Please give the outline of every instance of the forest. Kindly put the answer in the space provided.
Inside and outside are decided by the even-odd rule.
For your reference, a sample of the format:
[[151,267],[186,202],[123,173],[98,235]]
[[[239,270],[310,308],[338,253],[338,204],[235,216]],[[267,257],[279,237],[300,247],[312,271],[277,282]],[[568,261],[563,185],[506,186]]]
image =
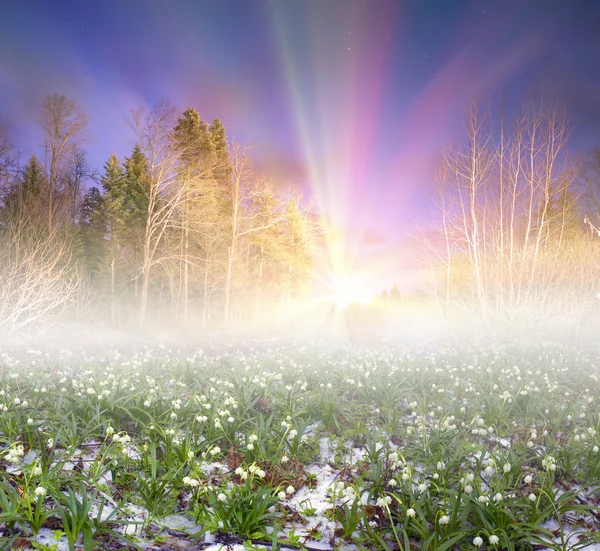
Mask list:
[[232,320],[255,318],[269,308],[285,307],[308,291],[319,221],[298,192],[283,192],[253,169],[252,163],[243,146],[228,141],[225,126],[217,119],[206,123],[193,107],[179,114],[164,102],[150,110],[133,112],[130,122],[138,141],[124,160],[112,154],[100,171],[89,165],[85,149],[87,116],[75,100],[54,93],[45,99],[40,127],[43,137],[39,152],[21,160],[5,136],[0,149],[1,166],[0,330],[7,335],[23,329],[34,331],[64,320],[119,329],[146,328],[149,324],[205,327],[213,325],[227,326]]
[[[265,323],[275,326],[297,305],[314,301],[319,275],[328,261],[326,218],[309,195],[283,188],[256,170],[245,146],[229,140],[221,120],[204,121],[193,106],[181,112],[164,102],[149,110],[132,112],[129,122],[137,141],[123,160],[113,153],[101,168],[90,166],[87,152],[87,115],[75,99],[53,93],[44,100],[39,127],[42,140],[24,157],[4,132],[0,141],[0,330],[5,336],[24,331],[33,334],[61,323],[126,330],[166,327],[198,331]],[[561,332],[592,333],[600,304],[600,149],[582,152],[569,150],[570,124],[558,103],[535,95],[509,118],[502,111],[473,103],[465,110],[463,138],[442,151],[431,193],[434,209],[433,223],[419,224],[413,235],[414,252],[430,274],[416,294],[383,291],[369,308],[384,313],[376,318],[388,329],[420,306],[447,327],[533,328]],[[372,333],[373,314],[357,308],[366,323],[349,322],[352,333]]]

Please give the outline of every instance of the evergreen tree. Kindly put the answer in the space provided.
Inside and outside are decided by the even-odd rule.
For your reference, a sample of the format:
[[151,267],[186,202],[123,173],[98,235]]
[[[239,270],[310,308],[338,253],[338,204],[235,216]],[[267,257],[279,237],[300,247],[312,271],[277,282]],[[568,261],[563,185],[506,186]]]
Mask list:
[[108,227],[107,220],[104,209],[104,200],[97,187],[91,187],[86,193],[83,200],[80,211],[80,229],[83,251],[83,258],[86,266],[93,280],[97,280],[103,266],[105,257],[105,244]]
[[46,184],[46,175],[43,167],[35,154],[32,154],[23,172],[21,187],[23,191],[23,195],[29,197],[39,197],[41,194]]
[[210,156],[215,151],[209,133],[207,123],[202,120],[197,110],[192,107],[188,107],[178,119],[173,131],[173,138],[176,144],[181,150],[180,158],[184,167],[189,170],[198,166]]
[[214,146],[215,151],[218,156],[222,156],[226,154],[228,150],[228,143],[226,134],[226,130],[222,122],[218,119],[215,119],[211,122],[209,130],[212,138],[212,142]]
[[130,157],[125,159],[124,165],[125,171],[124,187],[122,189],[121,197],[130,222],[134,224],[138,228],[145,225],[146,219],[148,215],[148,205],[150,182],[150,176],[148,162],[139,145],[136,145]]
[[19,214],[25,215],[32,220],[37,216],[41,215],[43,198],[42,193],[47,184],[46,174],[43,167],[35,155],[33,154],[24,168],[20,176],[4,193],[2,199],[5,215],[12,218]]

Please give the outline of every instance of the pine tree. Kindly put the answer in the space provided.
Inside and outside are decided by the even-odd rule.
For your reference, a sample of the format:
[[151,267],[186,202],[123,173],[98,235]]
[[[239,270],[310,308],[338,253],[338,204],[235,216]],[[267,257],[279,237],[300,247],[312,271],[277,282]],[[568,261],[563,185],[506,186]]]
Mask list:
[[42,194],[47,184],[47,178],[43,167],[35,155],[33,154],[24,168],[21,175],[4,193],[2,199],[5,215],[12,218],[18,215],[24,215],[33,220],[42,215],[42,204],[44,201]]
[[97,187],[92,187],[86,192],[81,206],[79,224],[83,249],[83,258],[86,266],[93,280],[97,280],[103,268],[105,257],[105,243],[108,230],[108,225],[104,207],[104,200]]
[[226,155],[228,151],[228,144],[225,127],[222,122],[218,119],[214,119],[211,123],[209,129],[216,154],[220,156]]
[[29,197],[36,197],[40,196],[46,184],[46,175],[43,167],[35,154],[32,154],[23,172],[21,187],[23,191],[23,195]]

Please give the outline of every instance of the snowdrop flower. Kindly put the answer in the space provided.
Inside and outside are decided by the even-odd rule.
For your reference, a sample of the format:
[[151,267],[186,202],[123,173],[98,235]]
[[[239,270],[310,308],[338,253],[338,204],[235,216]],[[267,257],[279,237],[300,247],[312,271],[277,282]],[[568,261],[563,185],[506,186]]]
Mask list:
[[281,500],[285,500],[286,498],[286,493],[284,491],[280,491],[279,493],[278,491],[278,498]]
[[40,476],[42,473],[42,468],[38,465],[36,465],[33,470],[33,475],[36,476]]
[[151,401],[148,399],[144,401],[144,406],[148,408],[149,407],[151,406]]
[[295,488],[291,485],[289,485],[286,489],[286,493],[291,495],[292,494],[295,492]]
[[469,495],[470,494],[472,493],[473,489],[474,488],[470,485],[466,485],[464,488],[464,492]]
[[297,435],[298,434],[297,430],[293,429],[289,431],[289,434],[290,438],[295,438]]
[[510,472],[511,468],[511,464],[507,462],[507,463],[504,464],[503,469],[505,473],[506,473]]
[[223,493],[219,493],[217,497],[218,500],[222,502],[225,502],[227,500],[227,496]]
[[289,459],[288,457],[284,455],[281,459],[281,463],[286,463],[290,460]]
[[416,516],[416,512],[413,508],[409,508],[408,510],[407,508],[406,515],[409,517],[413,518]]
[[532,480],[532,476],[530,475],[526,475],[524,478],[524,482],[527,484],[531,484]]
[[387,505],[390,505],[392,501],[392,498],[389,496],[385,496],[377,499],[376,505],[380,507],[383,507]]
[[35,489],[34,494],[37,496],[42,497],[46,496],[47,492],[47,491],[44,487],[40,486],[39,486]]
[[501,493],[499,492],[494,495],[493,499],[495,502],[499,502],[503,500],[503,497]]
[[449,524],[450,520],[450,518],[448,515],[444,515],[440,517],[439,521],[438,521],[440,525],[445,525]]
[[480,537],[478,536],[474,538],[472,544],[478,547],[482,545],[483,545],[483,539]]
[[32,425],[34,422],[32,418],[28,418],[27,420],[27,424],[30,425]]
[[537,497],[534,493],[530,493],[530,495],[528,497],[529,500],[533,502],[535,502],[537,498]]
[[491,535],[489,538],[489,540],[490,544],[495,545],[499,543],[499,537],[495,535]]

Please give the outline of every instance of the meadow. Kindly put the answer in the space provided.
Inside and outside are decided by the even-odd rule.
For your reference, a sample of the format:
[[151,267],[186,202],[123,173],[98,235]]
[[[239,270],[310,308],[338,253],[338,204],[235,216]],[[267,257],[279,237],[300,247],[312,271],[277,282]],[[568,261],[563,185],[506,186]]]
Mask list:
[[171,350],[163,346],[123,352],[114,347],[91,353],[28,351],[0,356],[0,549],[76,550],[115,549],[216,549],[397,550],[555,550],[600,549],[598,505],[600,501],[600,351],[563,344],[380,344],[376,346],[297,342],[252,342]]

